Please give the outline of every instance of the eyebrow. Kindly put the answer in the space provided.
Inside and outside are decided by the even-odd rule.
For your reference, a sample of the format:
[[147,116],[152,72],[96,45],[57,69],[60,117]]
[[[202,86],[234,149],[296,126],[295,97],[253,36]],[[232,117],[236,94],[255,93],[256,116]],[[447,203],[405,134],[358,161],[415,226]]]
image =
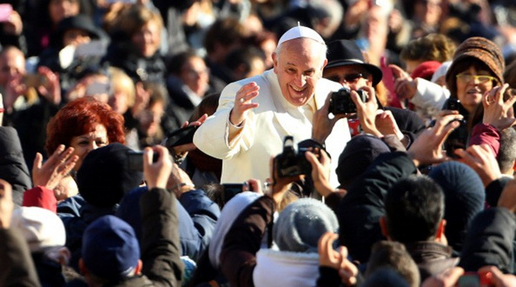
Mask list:
[[[307,70],[302,71],[304,72],[302,73],[311,72],[315,72],[316,70],[315,68],[311,68]],[[296,64],[289,62],[288,62],[284,65],[287,66],[292,66],[297,67]]]

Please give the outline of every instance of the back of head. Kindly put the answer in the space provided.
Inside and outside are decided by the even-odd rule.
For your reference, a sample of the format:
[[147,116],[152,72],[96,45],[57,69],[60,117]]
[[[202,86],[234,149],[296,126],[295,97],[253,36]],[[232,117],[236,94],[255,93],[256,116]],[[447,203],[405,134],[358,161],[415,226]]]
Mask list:
[[445,208],[444,219],[447,220],[445,233],[448,241],[448,245],[452,246],[455,250],[460,251],[463,243],[470,223],[474,216],[484,208],[485,192],[482,182],[477,173],[467,165],[456,161],[447,161],[433,168],[428,175],[439,184],[443,191],[445,196]]
[[94,206],[104,208],[109,208],[119,203],[124,194],[137,187],[141,184],[144,174],[140,171],[129,170],[127,160],[127,153],[131,149],[119,143],[115,143],[90,151],[85,158],[77,174],[77,183],[79,192],[88,203]]
[[21,207],[13,211],[11,222],[11,226],[20,230],[28,245],[31,252],[43,252],[49,248],[60,247],[64,246],[66,241],[66,232],[62,221],[54,212],[38,207]]
[[435,237],[440,223],[443,218],[444,212],[444,197],[443,192],[439,185],[427,176],[421,176],[412,175],[397,182],[388,192],[385,199],[386,222],[389,235],[393,240],[405,243],[433,240]]
[[124,221],[114,216],[106,215],[95,220],[85,230],[82,243],[82,258],[85,268],[94,276],[103,280],[110,281],[115,281],[132,275],[137,267],[140,256],[140,248],[133,229]]
[[338,228],[338,222],[336,216],[332,210],[321,202],[314,199],[306,198],[302,198],[288,205],[280,214],[273,228],[273,238],[280,250],[285,251],[312,253],[317,253],[318,243],[319,238],[326,232],[331,231],[336,232]]
[[367,264],[367,269],[365,275],[366,278],[372,275],[378,270],[382,268],[391,268],[401,275],[409,284],[409,286],[414,287],[420,286],[420,278],[419,269],[409,253],[407,251],[404,245],[398,242],[392,241],[380,241],[373,245],[371,255]]
[[374,272],[363,282],[362,287],[408,287],[410,286],[404,278],[395,270],[387,267],[383,267],[378,269]]
[[504,174],[513,174],[513,169],[516,157],[516,131],[512,128],[507,128],[501,131],[500,146],[499,151],[497,155],[497,161],[501,171]]
[[374,136],[368,135],[359,135],[352,138],[346,145],[339,157],[336,172],[341,187],[346,188],[354,180],[360,176],[365,171],[378,155],[389,152],[391,151],[386,144],[380,139]]

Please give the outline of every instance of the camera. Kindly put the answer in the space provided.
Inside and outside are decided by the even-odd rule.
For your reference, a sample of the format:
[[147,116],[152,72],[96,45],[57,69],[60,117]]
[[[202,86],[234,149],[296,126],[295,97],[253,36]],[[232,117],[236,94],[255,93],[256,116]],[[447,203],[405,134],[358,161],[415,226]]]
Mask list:
[[467,115],[468,113],[468,111],[464,108],[459,100],[455,98],[449,98],[445,103],[444,110],[455,110],[459,112],[459,114],[463,115]]
[[275,157],[274,162],[274,166],[279,177],[288,177],[305,174],[310,174],[312,169],[311,165],[305,157],[305,152],[310,149],[306,148],[299,148],[299,151],[296,150],[293,144],[293,136],[286,136],[284,140],[283,148],[283,152]]
[[249,191],[253,191],[252,186],[247,182],[245,182],[240,184],[236,183],[226,183],[222,184],[223,190],[223,202],[226,203],[230,200],[236,195],[244,191],[243,190],[244,185],[247,185]]
[[[333,115],[342,114],[356,113],[356,106],[351,97],[351,91],[348,87],[344,87],[339,90],[335,92],[332,92],[330,101],[329,110]],[[356,90],[360,100],[364,103],[367,99],[366,93],[362,90]]]
[[[445,141],[443,147],[446,151],[446,156],[453,158],[458,158],[458,156],[454,154],[454,150],[459,149],[463,149],[467,148],[468,134],[467,120],[454,120],[460,122],[460,125],[453,131],[451,133]],[[446,102],[444,108],[446,110],[455,110],[460,113],[458,114],[467,115],[468,113],[457,98],[449,98]]]
[[459,121],[460,123],[459,127],[452,131],[444,143],[444,147],[443,147],[446,151],[446,156],[453,158],[458,158],[458,156],[454,154],[454,150],[459,149],[466,149],[467,145],[468,137],[468,133],[467,122],[464,120],[453,120],[455,121]]
[[[128,150],[127,153],[127,165],[129,170],[132,171],[143,171],[143,153],[142,151],[138,151]],[[157,162],[159,155],[158,153],[154,153],[153,156],[152,163]]]

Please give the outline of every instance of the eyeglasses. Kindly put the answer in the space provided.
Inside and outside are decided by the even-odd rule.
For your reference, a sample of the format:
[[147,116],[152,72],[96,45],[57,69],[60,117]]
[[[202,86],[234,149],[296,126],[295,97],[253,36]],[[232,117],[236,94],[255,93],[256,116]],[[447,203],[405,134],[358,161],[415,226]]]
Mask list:
[[475,75],[463,74],[460,74],[456,75],[456,78],[464,82],[470,82],[474,80],[478,81],[480,83],[485,83],[489,81],[495,81],[496,79],[497,78],[487,75]]
[[339,83],[344,81],[348,83],[353,83],[357,81],[358,79],[367,77],[367,76],[361,73],[357,73],[353,74],[350,74],[341,76],[337,75],[330,77],[328,77],[328,79]]

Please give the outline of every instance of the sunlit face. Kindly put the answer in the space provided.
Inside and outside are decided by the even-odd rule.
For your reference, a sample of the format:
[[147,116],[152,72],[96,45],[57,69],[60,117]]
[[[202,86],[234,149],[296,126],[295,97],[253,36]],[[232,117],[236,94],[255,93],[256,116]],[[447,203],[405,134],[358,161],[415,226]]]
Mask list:
[[74,29],[67,29],[63,36],[63,45],[64,47],[70,45],[78,46],[82,44],[88,43],[92,40],[91,39],[89,35],[86,31],[79,29]]
[[142,26],[139,31],[136,32],[132,37],[132,41],[136,46],[140,52],[142,56],[146,57],[150,57],[154,55],[158,49],[160,44],[160,31],[161,33],[160,26],[154,21],[150,21]]
[[[457,97],[466,110],[467,110],[471,113],[475,111],[476,106],[481,103],[482,96],[486,91],[490,91],[493,87],[493,81],[490,80],[482,83],[477,79],[472,79],[468,81],[460,78],[456,78],[457,92]],[[493,76],[489,71],[485,70],[477,70],[474,66],[470,66],[469,68],[462,72],[457,75],[482,75]]]
[[73,137],[71,141],[70,146],[74,148],[74,155],[80,156],[77,163],[73,169],[77,171],[80,167],[85,156],[91,151],[109,144],[109,140],[107,136],[107,131],[105,126],[101,124],[97,124],[92,132],[79,136]]
[[414,13],[415,17],[424,23],[432,26],[437,25],[440,19],[442,11],[441,6],[441,0],[416,0],[414,7]]
[[327,62],[322,44],[310,39],[304,38],[297,38],[283,43],[278,56],[275,52],[273,55],[274,67],[274,71],[277,75],[282,94],[288,102],[296,106],[303,106],[310,100],[314,93],[317,82],[321,78],[323,69]]
[[23,75],[26,73],[25,66],[25,59],[23,53],[18,50],[11,49],[5,52],[0,57],[0,87],[6,87],[9,77],[15,77],[19,75]]
[[65,18],[73,16],[78,15],[80,11],[80,6],[78,0],[51,0],[48,8],[49,10],[49,15],[52,23],[56,25],[60,21]]
[[358,65],[347,65],[349,66],[344,66],[328,68],[324,70],[323,75],[324,78],[337,82],[338,82],[343,86],[347,87],[352,90],[357,90],[364,86],[372,87],[372,76],[368,73],[366,69]]
[[199,96],[204,96],[208,88],[209,78],[209,71],[203,59],[199,57],[191,57],[185,63],[181,70],[180,77],[183,82],[196,94]]
[[161,119],[164,113],[164,103],[160,102],[155,102],[154,104],[143,111],[140,120],[140,131],[147,136],[151,137],[156,135],[159,129],[160,123],[161,123]]

